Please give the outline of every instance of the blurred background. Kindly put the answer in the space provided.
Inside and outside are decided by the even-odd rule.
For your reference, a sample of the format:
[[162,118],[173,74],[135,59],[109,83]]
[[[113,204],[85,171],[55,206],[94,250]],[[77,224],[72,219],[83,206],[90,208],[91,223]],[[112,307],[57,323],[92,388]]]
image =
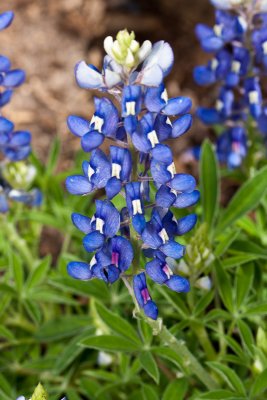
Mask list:
[[[167,86],[170,96],[187,95],[191,97],[195,108],[199,101],[210,104],[213,96],[210,88],[206,89],[200,88],[193,82],[192,73],[194,66],[206,62],[207,57],[201,49],[195,37],[194,28],[198,22],[213,24],[213,10],[208,0],[195,1],[189,0],[155,0],[151,1],[139,0],[6,0],[1,2],[0,11],[11,9],[15,11],[15,19],[11,27],[6,31],[1,33],[1,52],[11,58],[13,66],[25,69],[27,74],[27,81],[16,93],[12,102],[5,110],[5,115],[14,121],[19,129],[24,128],[32,131],[34,152],[44,161],[53,137],[58,134],[62,142],[62,149],[59,168],[63,170],[69,168],[75,152],[79,147],[79,141],[68,132],[65,121],[68,114],[76,114],[89,118],[93,112],[92,101],[93,94],[78,88],[74,79],[73,69],[77,61],[83,59],[100,67],[103,54],[103,39],[108,35],[114,35],[121,29],[135,30],[138,41],[148,39],[154,42],[162,39],[169,42],[174,49],[175,57],[174,67],[167,81]],[[195,120],[193,128],[183,141],[178,141],[174,149],[176,155],[188,145],[188,140],[193,144],[200,143],[202,136],[206,135],[207,129]]]

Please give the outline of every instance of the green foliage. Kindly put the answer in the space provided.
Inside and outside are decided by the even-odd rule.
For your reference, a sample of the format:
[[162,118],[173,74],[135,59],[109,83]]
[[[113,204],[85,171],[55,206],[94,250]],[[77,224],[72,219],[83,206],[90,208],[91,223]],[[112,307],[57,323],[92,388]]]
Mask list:
[[[93,210],[93,199],[70,196],[64,190],[65,174],[57,172],[57,161],[60,151],[60,143],[56,140],[52,145],[47,165],[43,165],[32,155],[32,160],[39,172],[37,182],[44,194],[44,204],[40,210],[29,210],[19,206],[2,220],[0,235],[0,399],[13,400],[21,394],[33,400],[46,399],[45,394],[32,394],[37,383],[42,382],[49,395],[49,400],[57,400],[66,395],[69,400],[134,400],[233,399],[265,400],[267,396],[267,340],[266,325],[267,303],[267,249],[266,192],[267,170],[265,166],[240,187],[226,208],[219,205],[219,191],[220,183],[217,163],[211,145],[207,141],[203,147],[200,170],[201,202],[198,211],[200,217],[198,226],[187,238],[187,254],[177,267],[189,276],[192,289],[186,296],[149,282],[153,296],[158,305],[165,327],[160,322],[152,323],[132,314],[133,306],[130,296],[122,281],[108,287],[101,281],[79,282],[67,276],[66,263],[74,259],[88,260],[88,254],[82,249],[80,233],[73,228],[69,215],[76,210],[90,215]],[[210,289],[204,284],[209,278],[211,285]]]

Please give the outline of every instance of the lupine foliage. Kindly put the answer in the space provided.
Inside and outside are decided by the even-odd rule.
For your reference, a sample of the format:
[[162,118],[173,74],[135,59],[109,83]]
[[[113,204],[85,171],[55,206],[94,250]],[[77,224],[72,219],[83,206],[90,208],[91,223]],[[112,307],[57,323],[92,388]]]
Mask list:
[[[200,201],[195,210],[198,215],[198,225],[185,236],[181,237],[181,245],[186,245],[186,254],[174,267],[190,281],[191,291],[186,294],[177,294],[165,284],[153,285],[153,301],[159,306],[161,319],[154,321],[138,313],[133,317],[132,301],[122,279],[111,285],[106,282],[108,274],[85,282],[71,278],[66,271],[66,265],[75,259],[81,262],[88,260],[88,251],[80,245],[83,234],[73,227],[70,215],[75,209],[88,218],[78,221],[86,229],[93,223],[87,219],[96,213],[95,198],[105,161],[95,180],[89,169],[96,169],[95,162],[85,160],[82,175],[79,169],[85,157],[83,151],[77,154],[72,172],[58,173],[56,169],[61,143],[55,139],[46,163],[42,164],[33,153],[30,157],[38,174],[36,184],[44,194],[44,201],[41,209],[17,207],[8,213],[0,231],[0,399],[7,400],[22,398],[36,400],[47,396],[40,386],[34,391],[37,383],[42,382],[51,400],[58,400],[65,396],[70,400],[160,400],[211,399],[254,400],[265,400],[267,392],[266,278],[267,242],[267,195],[266,191],[267,167],[256,170],[236,191],[224,209],[220,205],[221,174],[213,148],[208,141],[202,145],[199,169]],[[87,120],[75,118],[82,140],[88,147],[94,142],[83,137],[89,132],[99,144],[106,137],[105,124],[95,117],[93,128]],[[94,82],[99,88],[118,79],[117,72],[108,67],[101,73],[83,63],[79,66],[87,72],[82,77],[88,78],[88,68],[95,72]],[[105,184],[98,193],[98,201],[102,202],[109,189],[124,187],[128,184],[127,169],[121,168],[126,179],[118,178],[115,166],[115,177],[108,174],[103,178],[116,183]],[[68,176],[80,176],[80,191],[86,189],[87,197],[66,194],[64,183]],[[39,250],[49,240],[46,231],[52,232],[59,243],[53,259]],[[130,53],[119,54],[121,61],[131,68],[138,60],[140,48],[134,45]],[[114,196],[111,201],[117,209],[125,206],[125,199]],[[147,141],[142,141],[142,152],[153,158],[152,151]],[[128,229],[128,224],[122,224],[124,239],[129,241],[128,235],[133,235],[133,228]],[[184,217],[183,210],[172,207],[177,221]],[[154,67],[155,75],[160,81],[164,75],[162,68]],[[136,122],[132,112],[126,123],[131,128]],[[151,76],[144,73],[145,85],[151,84]],[[142,255],[139,269],[145,268],[145,260]],[[105,44],[107,51],[114,42],[109,39]],[[159,189],[157,185],[150,193],[153,198]],[[143,275],[138,274],[138,286],[143,283]],[[129,211],[134,213],[135,207],[126,203]],[[115,237],[104,240],[111,246]],[[110,151],[110,157],[118,157],[118,153]],[[124,143],[123,136],[119,136],[120,146]],[[118,158],[125,168],[125,159]],[[118,257],[112,256],[116,265]],[[68,123],[73,128],[73,119]]]

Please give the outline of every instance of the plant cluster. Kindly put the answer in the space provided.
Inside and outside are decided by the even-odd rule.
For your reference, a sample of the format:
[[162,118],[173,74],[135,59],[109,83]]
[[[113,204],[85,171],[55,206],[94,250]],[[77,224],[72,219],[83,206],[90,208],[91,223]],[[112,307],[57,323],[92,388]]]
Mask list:
[[[8,213],[1,213],[0,246],[0,400],[19,400],[186,400],[265,400],[267,393],[267,249],[267,164],[263,154],[258,161],[258,128],[265,112],[261,81],[266,62],[263,43],[259,46],[266,24],[266,5],[265,1],[213,0],[217,13],[218,23],[214,30],[200,25],[197,29],[203,48],[217,52],[216,61],[195,71],[195,76],[203,83],[223,82],[224,90],[216,109],[198,111],[199,115],[217,124],[218,130],[232,129],[235,138],[225,156],[207,140],[201,145],[199,168],[199,192],[194,177],[185,173],[177,173],[169,139],[177,139],[190,128],[192,120],[190,113],[191,101],[185,97],[169,99],[163,81],[173,65],[173,53],[169,44],[161,41],[153,45],[147,40],[140,46],[132,32],[120,31],[115,40],[110,36],[104,40],[105,55],[102,70],[82,61],[75,67],[75,77],[81,88],[99,91],[94,100],[95,111],[91,120],[72,115],[68,119],[69,130],[80,138],[82,148],[76,153],[72,171],[58,172],[57,167],[61,148],[59,139],[53,140],[46,163],[42,163],[30,149],[29,133],[13,132],[13,123],[0,116],[0,151],[4,158],[0,168],[0,204],[6,207],[15,191],[25,201],[13,204]],[[9,100],[12,91],[24,78],[24,72],[10,69],[9,61],[1,55],[1,105]],[[36,174],[35,184],[44,199],[40,208],[24,207],[35,202],[26,200],[30,167],[26,162],[28,155]],[[236,189],[222,207],[221,196],[223,171],[218,160],[235,169],[226,175],[236,179]],[[13,12],[0,14],[0,28],[8,27],[13,18]],[[244,152],[251,152],[248,175],[240,166]],[[255,47],[247,52],[247,37]],[[153,280],[153,299],[147,285]],[[196,213],[188,215],[187,209],[193,205]],[[238,140],[248,133],[251,141]],[[248,57],[233,59],[242,53]],[[51,254],[51,242],[57,250]],[[85,161],[84,152],[91,154]]]

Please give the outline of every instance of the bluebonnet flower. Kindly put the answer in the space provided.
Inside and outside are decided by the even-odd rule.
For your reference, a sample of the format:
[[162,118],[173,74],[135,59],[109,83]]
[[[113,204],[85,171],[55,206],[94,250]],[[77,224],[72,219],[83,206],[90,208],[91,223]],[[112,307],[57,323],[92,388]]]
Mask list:
[[[10,201],[22,202],[30,206],[40,205],[41,201],[41,193],[37,190],[27,191],[28,187],[30,186],[35,174],[34,168],[21,161],[26,160],[31,151],[31,134],[26,131],[16,131],[13,123],[1,115],[0,118],[0,207],[0,213],[7,213]],[[20,69],[12,69],[10,60],[5,55],[0,55],[0,85],[2,89],[0,95],[0,110],[12,99],[13,90],[24,82],[25,78],[25,72]],[[0,31],[6,28],[13,22],[14,14],[11,10],[0,14]]]
[[215,54],[207,66],[197,66],[194,71],[194,78],[199,85],[208,85],[217,82],[221,86],[215,106],[211,108],[200,107],[197,112],[198,117],[206,124],[210,125],[217,124],[225,125],[226,128],[217,142],[217,152],[219,160],[230,168],[239,167],[246,156],[248,147],[247,138],[246,123],[251,120],[257,125],[260,132],[266,135],[265,118],[266,113],[262,91],[262,76],[266,73],[267,59],[267,2],[263,0],[210,0],[216,8],[216,25],[212,28],[201,25],[197,26],[196,33],[204,50]]
[[[88,261],[71,261],[67,268],[69,275],[76,279],[87,280],[98,278],[111,285],[121,277],[127,280],[132,279],[133,290],[138,304],[147,316],[153,319],[157,318],[158,310],[149,293],[146,281],[146,274],[154,282],[165,285],[176,292],[188,292],[190,286],[188,280],[176,274],[173,268],[174,262],[184,256],[185,247],[174,239],[179,236],[183,235],[191,230],[197,222],[196,214],[191,214],[176,221],[170,207],[181,209],[195,205],[199,198],[199,193],[196,189],[196,182],[193,176],[176,172],[172,152],[166,141],[170,139],[175,139],[187,132],[192,122],[190,111],[192,103],[190,99],[181,96],[169,100],[163,81],[165,76],[170,72],[173,62],[173,53],[169,44],[161,41],[153,45],[147,40],[142,46],[136,41],[133,33],[121,30],[114,41],[110,36],[104,40],[104,47],[107,53],[104,59],[102,71],[82,61],[78,63],[75,69],[76,80],[80,87],[87,89],[95,89],[104,93],[104,97],[95,97],[95,112],[91,121],[77,116],[69,116],[67,123],[72,133],[81,138],[81,145],[84,151],[91,153],[89,159],[82,163],[82,174],[70,176],[66,179],[66,188],[73,195],[87,195],[99,189],[105,191],[107,199],[95,201],[96,211],[92,218],[78,213],[72,215],[73,224],[84,234],[83,245],[86,251],[91,254]],[[111,142],[108,155],[99,148],[106,138]],[[119,194],[123,199],[123,204],[119,210],[113,204]],[[146,261],[144,266],[140,265],[139,252],[142,251]]]

